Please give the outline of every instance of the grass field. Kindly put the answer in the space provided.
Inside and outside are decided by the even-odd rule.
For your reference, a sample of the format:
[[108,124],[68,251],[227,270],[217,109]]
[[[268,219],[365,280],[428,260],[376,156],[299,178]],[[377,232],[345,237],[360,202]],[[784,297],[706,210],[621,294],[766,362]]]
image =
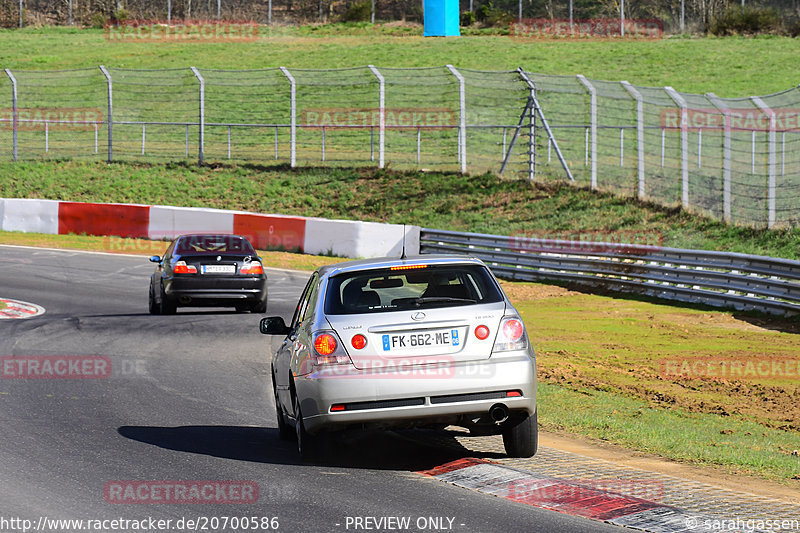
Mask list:
[[675,247],[733,251],[791,258],[800,258],[800,230],[770,231],[728,226],[675,209],[665,208],[565,185],[531,185],[524,181],[503,180],[492,175],[464,176],[454,173],[430,173],[320,168],[290,169],[285,166],[221,165],[199,167],[185,164],[150,165],[146,164],[67,161],[63,162],[0,162],[0,197],[43,198],[72,201],[139,203],[246,210],[254,212],[412,224],[425,227],[507,235],[523,235],[568,239],[610,240]]
[[223,43],[161,43],[112,42],[104,38],[103,30],[64,28],[33,28],[0,31],[0,67],[15,69],[65,69],[91,67],[101,65],[129,68],[172,68],[193,65],[198,67],[247,69],[283,66],[298,68],[331,68],[371,64],[388,67],[423,67],[450,64],[465,68],[490,70],[524,68],[535,73],[580,75],[603,80],[627,80],[634,84],[653,86],[671,85],[681,91],[701,93],[712,91],[723,97],[760,95],[789,89],[797,83],[786,74],[800,70],[800,60],[795,39],[781,37],[671,38],[647,41],[581,40],[516,40],[506,35],[475,35],[458,38],[422,38],[420,27],[408,29],[394,26],[334,25],[322,27],[262,29],[258,40],[251,42]]
[[[798,379],[707,379],[665,376],[660,367],[665,361],[705,358],[793,360],[800,357],[797,323],[626,298],[591,295],[534,284],[505,285],[522,312],[538,353],[541,379],[540,420],[544,428],[566,430],[683,461],[717,465],[735,472],[752,473],[800,488]],[[635,236],[647,243],[800,258],[800,231],[770,231],[731,227],[671,209],[563,185],[533,185],[492,176],[334,168],[291,169],[286,166],[117,163],[66,161],[0,162],[0,197],[11,197],[202,206],[282,214],[411,223],[434,228],[561,238]],[[51,28],[0,31],[0,69],[74,69],[104,65],[125,68],[197,67],[251,69],[283,65],[296,68],[328,68],[366,65],[408,67],[452,65],[475,69],[511,69],[521,66],[536,73],[576,75],[655,86],[670,85],[681,91],[741,97],[785,90],[797,83],[786,74],[798,70],[797,40],[786,38],[670,38],[658,41],[516,41],[503,34],[471,35],[456,39],[424,39],[420,27],[331,25],[265,30],[253,43],[140,43],[107,41],[102,30]],[[147,255],[160,253],[165,244],[110,238],[0,234],[0,242],[86,248]],[[272,252],[265,254],[270,267],[307,269],[336,259]],[[194,105],[187,100],[174,103],[187,108]]]

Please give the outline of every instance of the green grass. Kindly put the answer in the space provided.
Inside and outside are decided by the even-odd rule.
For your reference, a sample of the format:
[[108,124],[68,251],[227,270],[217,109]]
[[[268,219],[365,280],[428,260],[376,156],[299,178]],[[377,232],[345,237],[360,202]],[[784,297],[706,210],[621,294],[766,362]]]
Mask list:
[[530,71],[549,74],[583,74],[590,78],[605,80],[627,80],[635,84],[654,86],[671,85],[681,91],[700,93],[712,91],[721,96],[744,96],[765,94],[789,89],[794,83],[785,73],[800,70],[800,56],[795,39],[782,37],[670,38],[654,41],[576,40],[515,40],[506,35],[468,35],[457,38],[422,38],[420,28],[359,25],[332,25],[272,29],[262,27],[260,38],[254,42],[224,43],[152,43],[110,42],[104,38],[103,30],[67,28],[31,28],[0,31],[0,66],[13,69],[62,69],[92,67],[99,65],[130,68],[198,67],[252,69],[283,65],[296,68],[326,68],[372,64],[380,66],[407,67],[438,66],[450,63],[463,68],[496,70],[522,67]]
[[729,226],[671,208],[665,208],[565,185],[531,185],[524,181],[503,180],[490,174],[472,176],[454,173],[377,171],[372,169],[315,168],[291,169],[285,166],[229,165],[202,166],[180,163],[161,165],[72,161],[0,162],[0,197],[41,198],[72,201],[138,203],[249,210],[255,212],[411,224],[434,228],[498,234],[574,239],[613,240],[687,248],[732,251],[797,259],[800,255],[800,230],[769,231]]
[[539,421],[544,430],[561,430],[625,446],[639,451],[693,464],[718,466],[730,473],[755,475],[793,486],[800,485],[796,480],[800,475],[800,463],[795,455],[800,447],[800,434],[767,428],[754,422],[738,418],[691,412],[678,408],[666,409],[653,407],[645,401],[613,393],[584,388],[577,389],[540,382],[538,391]]

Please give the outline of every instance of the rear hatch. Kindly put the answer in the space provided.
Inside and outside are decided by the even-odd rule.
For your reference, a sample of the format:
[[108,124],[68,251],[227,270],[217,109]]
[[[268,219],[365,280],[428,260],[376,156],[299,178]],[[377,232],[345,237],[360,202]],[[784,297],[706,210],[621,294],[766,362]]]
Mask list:
[[[484,360],[489,358],[500,323],[505,313],[505,304],[501,302],[481,305],[468,305],[419,311],[402,311],[386,313],[328,316],[328,322],[341,339],[354,365],[361,370],[410,367],[424,365],[448,365],[452,363]],[[366,338],[366,345],[353,340],[358,334]]]
[[427,365],[447,365],[452,363],[484,360],[490,358],[495,338],[506,310],[504,295],[484,265],[462,264],[407,265],[364,271],[349,272],[330,277],[326,291],[325,315],[331,327],[339,336],[355,366],[360,369],[373,369]]

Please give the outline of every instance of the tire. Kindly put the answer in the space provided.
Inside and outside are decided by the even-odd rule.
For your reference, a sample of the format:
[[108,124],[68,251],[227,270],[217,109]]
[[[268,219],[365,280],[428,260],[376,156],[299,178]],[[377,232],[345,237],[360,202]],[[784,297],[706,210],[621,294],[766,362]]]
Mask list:
[[318,449],[316,439],[311,435],[306,432],[299,401],[296,396],[293,398],[295,422],[295,429],[297,444],[297,449],[302,458],[307,461],[315,461],[318,457]]
[[309,434],[306,430],[299,402],[295,396],[293,401],[294,405],[295,421],[295,431],[297,442],[297,449],[303,459],[308,462],[322,463],[329,462],[333,456],[333,452],[332,448],[333,440],[330,433],[323,433],[316,435]]
[[151,282],[149,290],[148,307],[149,313],[155,315],[160,314],[160,306],[156,303],[155,298],[152,282]]
[[160,293],[160,314],[167,315],[173,315],[177,312],[177,307],[176,303],[169,300],[166,295],[162,285]]
[[277,388],[273,385],[274,395],[276,410],[278,431],[280,440],[290,440],[293,436],[292,430],[286,422],[283,413],[278,396]]
[[264,300],[263,301],[259,301],[251,305],[250,310],[252,313],[256,313],[261,314],[266,313],[267,309],[267,302],[268,301]]
[[537,411],[514,426],[504,430],[502,434],[505,449],[508,456],[518,458],[529,458],[536,454],[538,447],[538,430]]

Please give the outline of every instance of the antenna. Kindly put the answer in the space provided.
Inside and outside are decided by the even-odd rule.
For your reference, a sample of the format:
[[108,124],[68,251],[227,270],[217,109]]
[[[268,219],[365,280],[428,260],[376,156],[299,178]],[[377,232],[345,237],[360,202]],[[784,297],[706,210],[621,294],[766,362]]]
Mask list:
[[404,222],[403,227],[402,248],[402,253],[400,259],[406,259],[405,239],[406,237],[406,226]]

